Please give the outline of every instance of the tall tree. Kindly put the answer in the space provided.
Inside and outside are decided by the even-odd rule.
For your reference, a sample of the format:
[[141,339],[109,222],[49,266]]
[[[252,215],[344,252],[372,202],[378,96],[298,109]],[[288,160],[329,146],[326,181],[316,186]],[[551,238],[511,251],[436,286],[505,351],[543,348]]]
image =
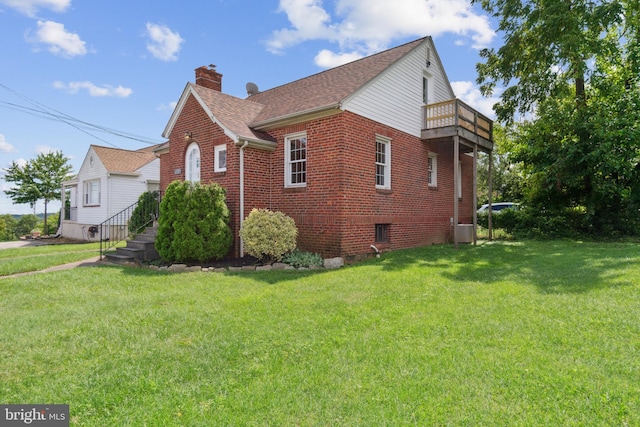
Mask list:
[[586,208],[590,229],[594,232],[611,231],[626,231],[639,225],[628,219],[637,217],[640,187],[640,137],[637,130],[640,125],[640,82],[638,78],[640,71],[640,7],[637,0],[473,0],[498,19],[500,29],[505,36],[502,48],[482,50],[483,63],[477,65],[478,81],[484,94],[491,94],[497,86],[506,87],[495,110],[499,120],[509,123],[519,117],[525,121],[517,129],[514,160],[524,162],[528,174],[529,200],[533,205],[560,208],[581,206]]
[[484,62],[477,65],[478,82],[484,95],[492,94],[498,84],[506,87],[495,110],[499,121],[512,121],[517,113],[526,114],[535,111],[539,103],[549,97],[567,96],[568,82],[573,85],[573,92],[578,108],[585,103],[585,82],[589,77],[591,70],[590,63],[596,58],[606,56],[620,56],[620,38],[609,36],[614,33],[623,36],[625,20],[624,13],[626,8],[637,7],[637,0],[624,1],[582,0],[472,0],[499,21],[498,29],[504,34],[504,45],[498,49],[485,49],[480,52]]
[[44,200],[44,231],[48,232],[47,221],[47,208],[50,201],[60,199],[62,182],[66,179],[72,169],[68,159],[59,151],[54,152],[41,153],[34,159],[29,160],[23,167],[13,161],[10,167],[5,169],[5,181],[16,184],[4,192],[16,203],[29,203],[33,208],[38,200]]

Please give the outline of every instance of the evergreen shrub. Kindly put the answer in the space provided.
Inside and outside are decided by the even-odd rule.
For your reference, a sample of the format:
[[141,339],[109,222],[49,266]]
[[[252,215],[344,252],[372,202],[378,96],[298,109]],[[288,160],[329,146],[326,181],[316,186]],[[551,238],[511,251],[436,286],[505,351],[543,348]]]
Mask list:
[[129,232],[134,235],[140,232],[146,227],[151,225],[158,216],[159,212],[159,191],[148,192],[142,193],[138,199],[138,203],[131,216],[129,223]]
[[240,234],[244,242],[244,249],[250,255],[266,263],[282,260],[283,255],[295,249],[298,232],[297,228],[293,219],[282,212],[274,212],[267,209],[253,209],[244,221]]
[[231,229],[229,225],[230,213],[226,203],[226,192],[219,184],[203,184],[184,181],[174,181],[169,185],[160,205],[160,216],[158,220],[158,231],[156,239],[156,249],[162,258],[170,262],[204,261],[220,259],[227,255],[232,244],[233,238]]

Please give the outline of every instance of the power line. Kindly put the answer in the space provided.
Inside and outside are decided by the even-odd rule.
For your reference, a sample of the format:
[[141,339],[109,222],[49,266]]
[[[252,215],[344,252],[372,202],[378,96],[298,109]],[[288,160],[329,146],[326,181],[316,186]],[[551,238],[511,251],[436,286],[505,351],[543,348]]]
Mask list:
[[40,118],[62,122],[104,143],[116,148],[121,148],[108,141],[93,134],[89,130],[107,133],[114,136],[136,141],[151,145],[157,145],[164,141],[153,140],[149,138],[87,122],[69,115],[47,106],[24,95],[0,83],[0,87],[6,90],[15,96],[32,105],[34,108],[4,101],[0,101],[0,106],[17,111],[33,115]]

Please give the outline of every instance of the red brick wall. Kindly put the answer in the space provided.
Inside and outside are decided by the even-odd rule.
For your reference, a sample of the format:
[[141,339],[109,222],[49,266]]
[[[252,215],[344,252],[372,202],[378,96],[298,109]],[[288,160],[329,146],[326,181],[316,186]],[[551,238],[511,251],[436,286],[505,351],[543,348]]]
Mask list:
[[[453,142],[427,143],[415,137],[348,112],[277,129],[269,133],[278,140],[275,153],[251,148],[245,149],[245,217],[255,207],[281,211],[294,218],[299,230],[298,246],[302,250],[317,252],[325,256],[343,256],[350,260],[373,252],[370,246],[374,244],[381,249],[397,249],[444,242],[451,238],[451,223],[454,201]],[[163,189],[174,179],[184,179],[185,153],[188,144],[184,140],[184,132],[190,131],[201,150],[201,182],[219,182],[227,191],[227,203],[232,212],[232,226],[235,237],[234,254],[239,255],[239,149],[206,115],[194,99],[190,97],[172,131],[170,153],[162,156],[161,185]],[[307,186],[303,188],[284,188],[284,139],[286,135],[301,131],[307,132]],[[376,133],[391,138],[391,190],[377,190],[375,186],[375,151]],[[472,157],[461,155],[463,178],[463,195],[459,205],[460,223],[470,223],[473,212],[473,196]],[[213,173],[213,146],[227,143],[227,173]],[[437,188],[430,188],[427,183],[427,161],[429,152],[437,153]],[[377,223],[390,224],[389,244],[375,243],[375,227]],[[181,174],[175,176],[174,169],[181,169]]]

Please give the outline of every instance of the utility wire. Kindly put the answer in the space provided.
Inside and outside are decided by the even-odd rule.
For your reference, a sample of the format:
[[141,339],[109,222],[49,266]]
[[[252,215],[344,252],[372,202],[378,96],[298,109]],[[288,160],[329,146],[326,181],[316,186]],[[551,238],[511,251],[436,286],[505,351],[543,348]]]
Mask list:
[[104,143],[116,148],[120,148],[114,144],[89,132],[89,130],[104,132],[119,137],[141,142],[150,145],[156,145],[162,143],[162,141],[157,141],[144,137],[94,124],[81,120],[40,103],[25,96],[1,83],[0,87],[35,107],[31,108],[23,105],[3,101],[0,101],[0,106],[33,115],[45,119],[62,122]]

